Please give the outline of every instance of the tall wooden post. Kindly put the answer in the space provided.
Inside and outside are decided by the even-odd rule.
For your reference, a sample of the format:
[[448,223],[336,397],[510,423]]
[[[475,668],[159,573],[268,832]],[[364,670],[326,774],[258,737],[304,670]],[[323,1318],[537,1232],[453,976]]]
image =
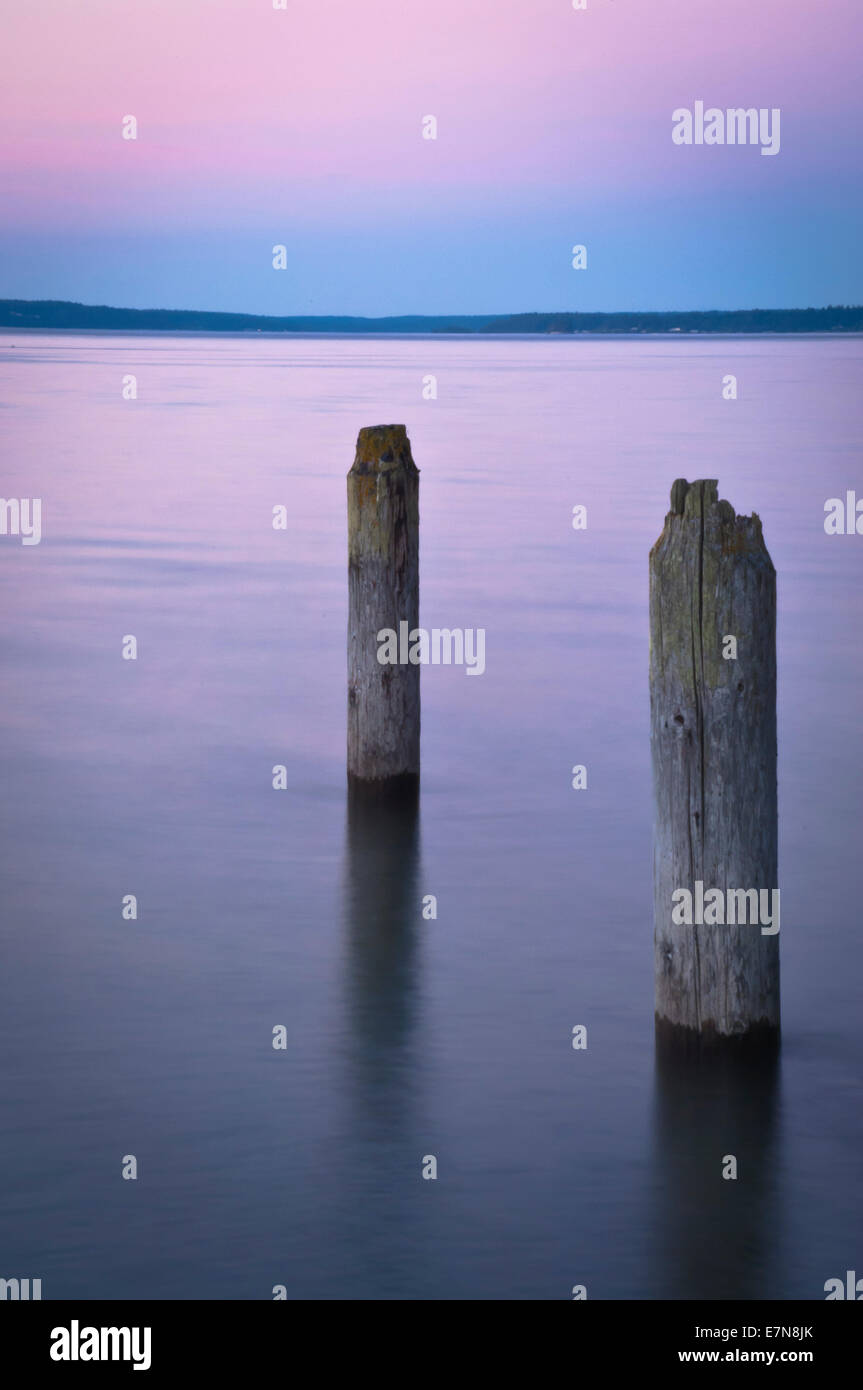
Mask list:
[[[717,499],[717,482],[676,480],[663,532],[650,554],[650,701],[655,823],[654,871],[656,1020],[659,1034],[708,1040],[758,1036],[775,1039],[779,1026],[779,956],[777,922],[764,927],[765,909],[778,902],[777,887],[776,581],[758,516],[738,517],[729,503]],[[693,922],[680,924],[681,905],[680,888],[692,894]],[[699,901],[716,889],[712,907],[698,923]],[[743,898],[740,890],[758,890],[759,921],[752,922],[753,895]]]
[[[347,764],[349,778],[383,788],[415,783],[420,773],[420,666],[407,660],[408,634],[419,626],[419,478],[404,425],[384,425],[360,429],[355,460],[348,477],[349,609],[348,634],[348,719]],[[385,650],[377,636],[386,629],[396,636],[399,660],[382,665],[378,655]]]

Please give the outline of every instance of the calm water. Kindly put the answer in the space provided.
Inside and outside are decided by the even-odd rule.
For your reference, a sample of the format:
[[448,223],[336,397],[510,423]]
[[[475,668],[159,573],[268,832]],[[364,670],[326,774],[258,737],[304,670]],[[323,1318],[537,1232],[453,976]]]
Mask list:
[[[2,960],[0,984],[0,1277],[42,1277],[44,1298],[270,1298],[277,1283],[293,1298],[566,1299],[577,1282],[594,1298],[822,1298],[825,1279],[862,1269],[860,690],[863,539],[824,536],[823,502],[863,483],[859,457],[862,340],[364,340],[0,335],[2,495],[42,497],[44,537],[39,547],[0,537],[5,612],[0,697]],[[653,1047],[651,837],[647,688],[647,559],[676,476],[713,477],[738,511],[758,510],[779,577],[780,859],[784,1041],[776,1072],[741,1076],[657,1070]],[[423,670],[423,782],[419,817],[349,817],[344,786],[346,575],[345,479],[360,425],[405,421],[421,473],[422,624],[487,629],[486,675],[439,667]],[[573,763],[588,765],[588,791],[570,790]],[[720,1179],[723,1154],[738,1155],[739,1181]],[[721,378],[738,375],[740,399],[722,401]],[[120,659],[124,634],[138,637],[138,662]],[[121,899],[138,896],[138,922],[121,920]],[[588,506],[588,531],[571,530],[574,504]],[[421,898],[438,895],[438,920],[422,920]],[[275,763],[287,766],[288,791],[271,790]],[[438,1181],[422,1181],[422,1157],[437,1156]],[[138,1157],[138,1182],[120,1178],[126,1154]],[[125,374],[138,376],[138,400],[120,398]],[[438,400],[422,400],[422,377],[438,376]],[[569,1045],[577,1023],[588,1025],[588,1051]],[[271,529],[274,505],[288,507],[288,530]],[[272,1049],[277,1024],[287,1028],[287,1050]]]

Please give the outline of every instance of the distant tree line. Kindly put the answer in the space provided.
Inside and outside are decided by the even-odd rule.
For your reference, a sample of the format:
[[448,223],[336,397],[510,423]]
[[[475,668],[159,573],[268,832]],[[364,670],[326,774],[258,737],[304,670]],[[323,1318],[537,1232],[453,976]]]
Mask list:
[[0,325],[4,328],[266,333],[295,332],[324,333],[498,333],[502,334],[655,333],[766,333],[863,332],[863,306],[828,306],[824,308],[624,312],[618,313],[562,312],[483,316],[471,315],[409,315],[372,318],[345,316],[272,316],[199,311],[119,308],[50,300],[38,301],[0,299]]

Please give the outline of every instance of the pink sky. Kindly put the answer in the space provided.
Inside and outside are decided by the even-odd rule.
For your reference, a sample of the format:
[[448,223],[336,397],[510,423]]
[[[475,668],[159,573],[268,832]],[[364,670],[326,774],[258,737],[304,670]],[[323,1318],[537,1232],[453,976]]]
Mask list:
[[[326,184],[384,194],[432,178],[442,190],[551,187],[562,178],[577,177],[600,187],[621,179],[638,184],[676,175],[667,133],[670,109],[700,97],[717,104],[779,106],[798,137],[784,164],[842,158],[859,136],[859,0],[815,4],[805,0],[590,0],[582,13],[565,0],[292,0],[287,11],[274,11],[269,0],[41,0],[14,8],[4,21],[7,62],[0,104],[4,132],[2,179],[15,198],[14,219],[38,222],[60,207],[89,221],[116,217],[159,196],[180,199],[181,207],[163,207],[161,217],[209,215],[228,197],[243,200],[231,217],[286,196],[296,208],[298,188],[326,196]],[[126,113],[137,116],[140,136],[134,148],[120,139],[120,120]],[[420,117],[435,113],[441,126],[437,143],[419,141]],[[68,201],[75,188],[83,197],[74,211]]]
[[[98,232],[125,227],[179,236],[199,231],[277,226],[371,231],[399,219],[505,217],[525,209],[538,220],[565,204],[612,200],[661,216],[662,199],[725,195],[742,208],[750,192],[783,200],[798,198],[832,209],[859,180],[861,0],[590,0],[584,12],[563,0],[292,0],[284,12],[261,0],[32,0],[4,17],[5,71],[0,100],[4,136],[0,166],[7,232]],[[680,151],[670,141],[671,111],[699,99],[718,105],[782,108],[782,156],[759,161],[757,151]],[[420,139],[420,119],[430,113],[439,119],[438,141]],[[139,120],[138,141],[121,140],[121,119],[131,113]]]

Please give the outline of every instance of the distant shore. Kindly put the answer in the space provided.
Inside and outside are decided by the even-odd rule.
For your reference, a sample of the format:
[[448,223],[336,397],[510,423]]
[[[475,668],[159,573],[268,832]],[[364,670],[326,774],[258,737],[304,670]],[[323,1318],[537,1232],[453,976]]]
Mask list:
[[569,312],[496,315],[407,315],[370,318],[347,316],[271,316],[187,310],[133,309],[61,301],[0,299],[0,329],[31,331],[64,331],[195,333],[337,336],[517,335],[521,336],[642,335],[843,334],[863,333],[863,306],[828,306],[823,308],[625,312],[605,313]]

